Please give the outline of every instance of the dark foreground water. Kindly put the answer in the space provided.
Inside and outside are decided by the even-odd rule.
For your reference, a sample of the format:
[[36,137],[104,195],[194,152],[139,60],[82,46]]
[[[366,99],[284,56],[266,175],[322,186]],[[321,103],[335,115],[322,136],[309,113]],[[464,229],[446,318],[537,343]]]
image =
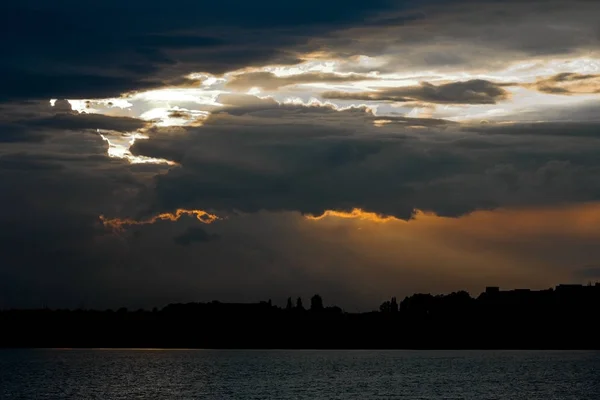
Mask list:
[[147,350],[0,350],[0,399],[7,399],[220,399],[475,399],[545,399],[600,399],[600,352],[496,351],[287,351]]

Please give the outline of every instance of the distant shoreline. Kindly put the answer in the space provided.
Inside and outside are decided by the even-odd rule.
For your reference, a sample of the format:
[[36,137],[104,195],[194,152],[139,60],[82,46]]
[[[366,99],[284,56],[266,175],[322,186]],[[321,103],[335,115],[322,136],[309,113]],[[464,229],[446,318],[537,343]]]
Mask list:
[[560,285],[553,289],[534,291],[526,289],[503,291],[496,287],[489,287],[478,298],[473,298],[466,292],[456,292],[446,295],[417,294],[407,297],[399,303],[394,298],[381,304],[378,311],[363,313],[348,313],[337,307],[325,307],[319,294],[312,297],[308,308],[304,307],[301,299],[289,299],[285,308],[274,306],[271,301],[239,304],[218,302],[202,303],[171,304],[161,309],[131,311],[126,309],[100,311],[96,310],[0,310],[0,348],[143,349],[196,349],[381,350],[600,350],[600,284],[592,285]]
[[263,351],[273,352],[282,351],[296,351],[300,352],[321,351],[353,351],[360,352],[377,351],[412,352],[435,352],[439,351],[462,352],[472,351],[477,352],[580,352],[600,352],[600,348],[137,348],[133,347],[125,348],[89,348],[85,347],[77,348],[53,348],[31,347],[0,347],[0,350],[29,350],[52,351],[137,351],[160,352],[179,351],[183,352],[188,351]]

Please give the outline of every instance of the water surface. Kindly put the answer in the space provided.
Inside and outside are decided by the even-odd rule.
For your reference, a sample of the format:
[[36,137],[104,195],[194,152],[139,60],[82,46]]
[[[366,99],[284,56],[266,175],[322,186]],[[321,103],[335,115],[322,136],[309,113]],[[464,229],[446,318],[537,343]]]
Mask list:
[[525,399],[529,400],[600,399],[600,352],[532,351],[282,351],[204,350],[0,350],[0,399],[153,399],[220,399],[361,399]]

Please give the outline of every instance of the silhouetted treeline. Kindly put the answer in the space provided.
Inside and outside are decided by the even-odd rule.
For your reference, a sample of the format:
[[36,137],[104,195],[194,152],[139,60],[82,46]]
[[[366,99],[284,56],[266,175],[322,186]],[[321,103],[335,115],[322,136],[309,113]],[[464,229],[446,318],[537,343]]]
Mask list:
[[217,301],[206,303],[170,304],[161,309],[130,311],[125,309],[101,311],[91,310],[6,310],[0,312],[0,347],[127,347],[150,348],[444,348],[452,349],[461,348],[600,349],[600,329],[597,324],[600,314],[600,284],[592,285],[560,285],[553,289],[538,291],[522,290],[502,291],[492,286],[476,298],[463,291],[445,295],[415,294],[399,302],[395,297],[381,304],[378,311],[362,313],[348,313],[337,307],[326,307],[319,294],[312,297],[306,307],[301,298],[289,298],[283,308],[272,305],[271,301],[252,304],[222,303]]

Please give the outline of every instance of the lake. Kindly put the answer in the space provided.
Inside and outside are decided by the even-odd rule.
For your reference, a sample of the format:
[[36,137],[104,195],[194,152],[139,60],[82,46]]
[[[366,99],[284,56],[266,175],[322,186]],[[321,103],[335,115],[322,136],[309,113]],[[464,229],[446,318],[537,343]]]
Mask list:
[[160,350],[0,350],[0,399],[100,399],[104,400],[123,399],[245,399],[460,399],[545,399],[600,399],[600,352],[540,351],[358,351]]

